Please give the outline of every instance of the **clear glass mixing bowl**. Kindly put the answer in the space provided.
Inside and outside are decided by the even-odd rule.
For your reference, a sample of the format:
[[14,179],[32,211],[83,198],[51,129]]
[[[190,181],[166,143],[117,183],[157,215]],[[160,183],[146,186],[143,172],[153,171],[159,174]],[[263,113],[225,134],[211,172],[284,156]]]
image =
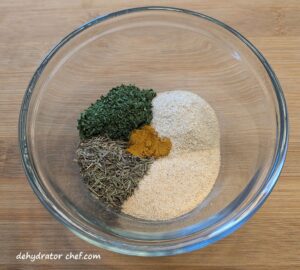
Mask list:
[[[234,231],[248,219],[259,208],[270,193],[278,178],[284,162],[287,148],[288,132],[287,110],[283,94],[278,81],[270,66],[260,52],[239,33],[223,23],[205,15],[183,9],[164,7],[143,7],[120,11],[99,17],[83,25],[67,36],[51,50],[42,62],[33,77],[26,92],[20,113],[19,128],[19,140],[24,167],[32,188],[46,208],[61,222],[78,236],[98,246],[117,252],[134,255],[153,256],[177,254],[194,250],[210,244]],[[78,132],[76,128],[79,113],[112,87],[124,83],[132,83],[142,88],[152,88],[158,91],[181,89],[195,92],[208,101],[215,110],[219,119],[221,132],[221,169],[214,188],[204,202],[191,212],[178,218],[162,222],[145,221],[108,210],[98,201],[94,200],[86,189],[80,178],[78,166],[74,160],[74,153],[79,141]]]

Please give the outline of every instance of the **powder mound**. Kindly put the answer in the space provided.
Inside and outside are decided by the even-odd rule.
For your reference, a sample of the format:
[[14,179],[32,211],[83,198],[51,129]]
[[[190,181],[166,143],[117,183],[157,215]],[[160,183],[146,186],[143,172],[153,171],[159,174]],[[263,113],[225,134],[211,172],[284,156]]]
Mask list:
[[130,136],[129,145],[127,151],[132,154],[136,156],[143,157],[152,157],[157,158],[162,157],[168,155],[171,149],[171,143],[170,139],[166,138],[160,138],[157,133],[153,127],[149,125],[144,125],[141,129],[137,129],[132,132]]
[[153,112],[153,118],[151,124],[159,134],[161,136],[170,138],[172,142],[172,154],[183,152],[188,152],[192,151],[205,150],[218,146],[219,142],[219,134],[218,121],[215,112],[208,103],[199,96],[191,92],[178,90],[160,93],[152,100]]
[[155,160],[151,166],[146,176],[139,182],[139,186],[134,192],[134,194],[127,199],[122,206],[122,211],[130,215],[148,220],[166,220],[178,217],[192,210],[200,204],[205,199],[212,189],[218,176],[220,165],[220,134],[218,120],[214,111],[208,103],[200,97],[193,93],[177,90],[158,94],[152,101],[153,111],[153,118],[151,124],[160,136],[168,137],[172,142],[172,148],[169,155],[163,158]]
[[166,220],[178,217],[192,210],[203,201],[212,189],[219,172],[220,164],[220,156],[219,149],[206,150],[174,156],[169,156],[154,161],[148,173],[140,182],[138,187],[132,196],[127,199],[122,206],[122,211],[127,214],[140,218],[148,220]]

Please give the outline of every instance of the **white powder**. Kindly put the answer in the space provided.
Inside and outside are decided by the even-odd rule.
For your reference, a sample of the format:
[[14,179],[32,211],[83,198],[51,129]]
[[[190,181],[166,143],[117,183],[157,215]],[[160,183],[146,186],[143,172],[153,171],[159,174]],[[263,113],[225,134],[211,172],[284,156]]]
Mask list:
[[153,163],[148,173],[140,182],[139,186],[132,196],[126,200],[121,211],[130,215],[141,218],[151,220],[164,220],[177,217],[190,211],[202,202],[211,190],[218,175],[220,164],[219,130],[217,118],[213,110],[208,103],[195,94],[185,91],[171,91],[158,94],[153,101],[153,119],[152,124],[160,135],[170,138],[172,142],[172,149],[170,155],[164,158],[160,158]]

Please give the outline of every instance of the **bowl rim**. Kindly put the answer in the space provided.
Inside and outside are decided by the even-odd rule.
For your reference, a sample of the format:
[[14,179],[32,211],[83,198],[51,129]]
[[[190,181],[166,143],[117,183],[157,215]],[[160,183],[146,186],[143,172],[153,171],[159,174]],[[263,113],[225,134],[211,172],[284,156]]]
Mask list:
[[[161,256],[172,255],[189,252],[204,247],[225,237],[236,230],[241,226],[260,208],[271,192],[277,181],[285,161],[288,145],[288,138],[289,128],[287,107],[283,92],[276,75],[270,65],[260,51],[249,41],[237,31],[226,24],[216,19],[198,12],[180,8],[163,6],[145,6],[125,9],[99,16],[87,22],[76,29],[66,36],[49,51],[44,58],[35,72],[25,92],[20,111],[18,132],[19,146],[24,170],[28,180],[33,190],[46,209],[59,221],[79,237],[97,246],[116,252],[129,255],[146,256]],[[121,242],[113,241],[109,242],[105,239],[100,237],[96,238],[80,227],[65,216],[62,212],[58,211],[55,205],[45,194],[40,184],[38,175],[30,158],[26,132],[28,111],[32,94],[36,84],[48,63],[61,47],[81,32],[95,25],[110,19],[131,13],[155,11],[166,11],[185,14],[209,21],[225,29],[235,36],[247,46],[251,50],[261,63],[265,69],[272,83],[277,100],[278,109],[277,130],[277,140],[276,149],[270,169],[259,191],[255,195],[253,199],[249,202],[227,222],[221,225],[210,235],[203,240],[186,242],[184,246],[176,247],[169,247],[165,249],[156,250],[152,250],[148,248],[143,249],[139,246],[131,245],[125,245]]]

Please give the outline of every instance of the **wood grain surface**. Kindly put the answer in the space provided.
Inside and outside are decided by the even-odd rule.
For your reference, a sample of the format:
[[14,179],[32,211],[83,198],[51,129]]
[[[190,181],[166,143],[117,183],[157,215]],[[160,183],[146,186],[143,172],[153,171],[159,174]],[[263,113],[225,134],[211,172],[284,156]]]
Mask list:
[[[88,269],[192,269],[300,269],[300,106],[300,0],[294,0],[198,0],[130,1],[112,0],[108,1],[90,0],[0,0],[0,7],[0,182],[0,269],[83,269],[84,264]],[[131,257],[112,253],[95,247],[79,239],[54,219],[40,203],[28,184],[20,162],[17,138],[18,115],[22,98],[29,81],[41,59],[56,42],[76,27],[98,15],[124,8],[146,5],[167,5],[190,9],[204,13],[223,21],[239,31],[252,41],[267,58],[277,74],[281,83],[288,103],[290,126],[290,142],[287,160],[279,181],[271,195],[264,205],[247,224],[233,234],[215,244],[195,252],[171,257],[149,258]],[[16,254],[27,251],[32,254],[43,253],[76,253],[81,251],[101,255],[102,260],[78,261],[74,260],[42,261],[31,262],[16,259]]]

